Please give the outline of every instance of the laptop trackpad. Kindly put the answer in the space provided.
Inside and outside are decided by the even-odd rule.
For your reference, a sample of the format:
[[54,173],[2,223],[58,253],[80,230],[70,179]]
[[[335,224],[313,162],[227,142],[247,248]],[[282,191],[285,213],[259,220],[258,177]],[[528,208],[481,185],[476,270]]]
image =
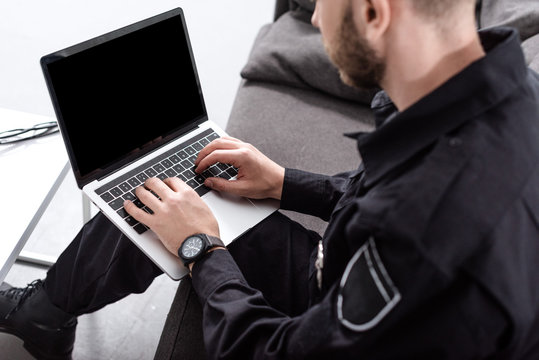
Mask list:
[[256,207],[247,199],[229,194],[212,191],[204,196],[203,198],[212,211],[218,222],[220,231],[220,236],[226,246],[242,234],[254,226],[272,212],[262,211]]

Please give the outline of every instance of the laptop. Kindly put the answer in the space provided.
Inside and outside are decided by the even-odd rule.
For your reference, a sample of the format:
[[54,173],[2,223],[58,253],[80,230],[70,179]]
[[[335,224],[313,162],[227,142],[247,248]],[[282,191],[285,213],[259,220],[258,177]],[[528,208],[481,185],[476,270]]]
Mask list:
[[179,258],[167,251],[154,232],[127,214],[123,207],[123,200],[128,199],[147,212],[152,212],[134,196],[134,190],[150,177],[166,178],[178,177],[194,189],[211,208],[219,224],[221,237],[226,246],[279,208],[277,202],[270,200],[256,201],[213,191],[202,185],[207,176],[218,176],[234,181],[238,170],[227,164],[216,164],[200,175],[194,173],[194,162],[199,151],[213,140],[226,134],[218,125],[209,120],[198,76],[182,9],[178,8],[42,57],[41,65],[60,129],[78,186],[113,223],[161,269],[173,279],[180,279],[189,273]]

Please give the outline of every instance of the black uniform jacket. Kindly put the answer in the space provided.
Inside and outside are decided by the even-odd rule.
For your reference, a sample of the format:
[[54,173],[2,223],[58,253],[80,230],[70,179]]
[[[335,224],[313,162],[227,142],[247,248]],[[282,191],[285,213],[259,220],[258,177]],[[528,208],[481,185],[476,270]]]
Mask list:
[[373,133],[355,135],[363,162],[358,170],[331,177],[287,169],[281,207],[318,216],[330,222],[324,237],[324,261],[322,290],[312,296],[312,305],[302,316],[290,318],[270,307],[259,292],[248,285],[228,252],[215,251],[194,266],[193,285],[203,305],[205,342],[210,358],[252,359],[473,359],[490,357],[497,359],[539,359],[539,75],[526,67],[517,32],[506,27],[481,31],[480,36],[487,54],[400,114],[384,93],[379,93],[372,102],[378,125]]

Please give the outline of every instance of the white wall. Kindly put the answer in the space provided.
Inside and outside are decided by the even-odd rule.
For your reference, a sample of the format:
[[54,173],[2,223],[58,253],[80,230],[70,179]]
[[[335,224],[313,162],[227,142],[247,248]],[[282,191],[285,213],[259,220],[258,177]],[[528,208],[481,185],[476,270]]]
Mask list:
[[39,64],[40,57],[44,55],[104,33],[179,6],[184,9],[193,48],[210,118],[225,127],[240,78],[239,73],[246,60],[259,27],[273,19],[274,0],[133,0],[129,1],[109,0],[1,0],[0,5],[0,107],[53,116],[54,112],[47,92]]

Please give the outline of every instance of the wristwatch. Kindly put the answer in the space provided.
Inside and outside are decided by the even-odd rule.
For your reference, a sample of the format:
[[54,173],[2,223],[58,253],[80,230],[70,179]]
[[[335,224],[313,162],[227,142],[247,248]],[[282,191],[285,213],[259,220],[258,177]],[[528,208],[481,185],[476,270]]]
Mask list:
[[212,248],[220,246],[225,247],[224,243],[218,238],[204,234],[196,234],[190,236],[186,238],[180,247],[178,251],[178,255],[183,262],[186,267],[190,264],[200,259]]

